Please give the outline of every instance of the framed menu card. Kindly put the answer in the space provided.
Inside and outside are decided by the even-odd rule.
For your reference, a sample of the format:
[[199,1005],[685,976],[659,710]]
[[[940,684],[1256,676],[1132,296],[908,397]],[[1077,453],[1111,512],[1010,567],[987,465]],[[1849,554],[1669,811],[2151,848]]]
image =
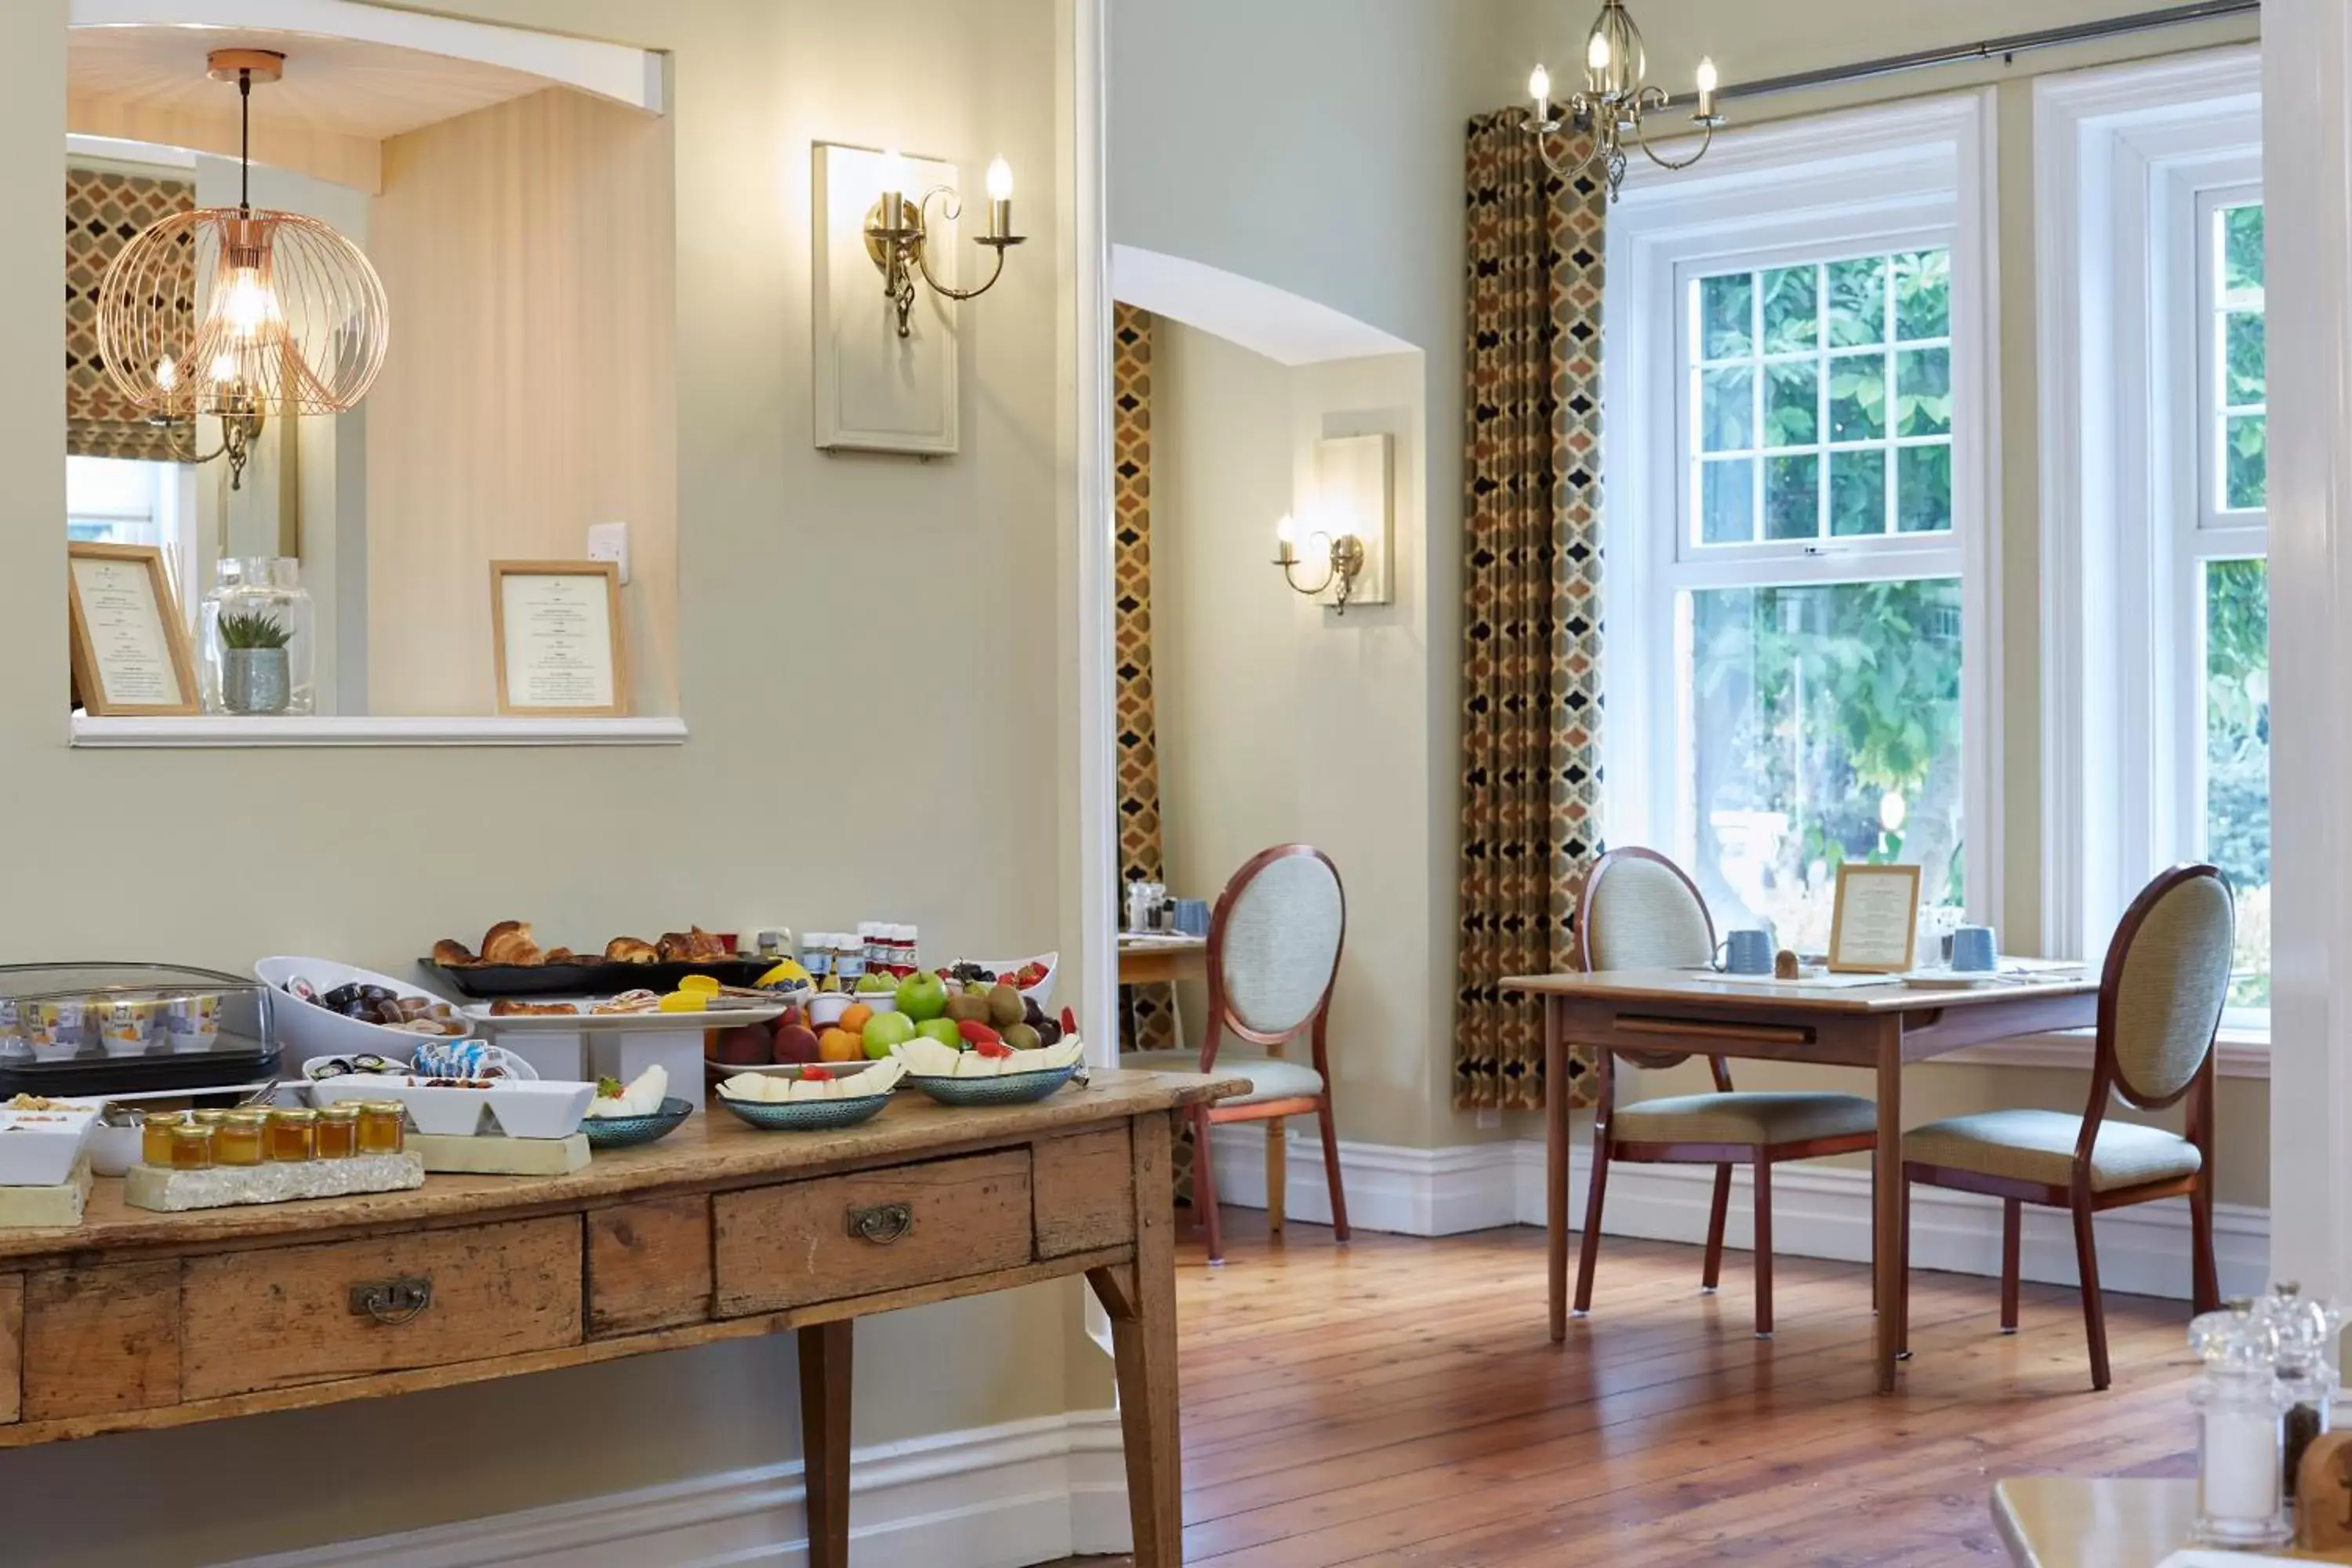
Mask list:
[[68,542],[68,605],[72,679],[86,711],[93,716],[186,715],[199,712],[198,690],[190,643],[158,547],[89,542]]
[[1839,868],[1827,967],[1832,973],[1904,973],[1913,968],[1919,905],[1920,868],[1915,865],[1872,865],[1847,863]]
[[630,711],[617,565],[609,562],[508,562],[491,563],[492,619],[499,714],[533,717],[624,717]]

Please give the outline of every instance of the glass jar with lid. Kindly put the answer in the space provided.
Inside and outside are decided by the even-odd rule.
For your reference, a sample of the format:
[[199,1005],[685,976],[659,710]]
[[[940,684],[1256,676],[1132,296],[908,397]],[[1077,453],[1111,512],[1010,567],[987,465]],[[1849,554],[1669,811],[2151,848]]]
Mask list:
[[239,1109],[226,1112],[216,1125],[214,1151],[216,1166],[257,1166],[265,1162],[268,1111],[257,1109]]
[[2200,1470],[2195,1539],[2200,1544],[2237,1549],[2283,1544],[2291,1535],[2283,1506],[2283,1415],[2293,1400],[2278,1374],[2278,1334],[2267,1314],[2256,1314],[2252,1302],[2241,1299],[2221,1310],[2200,1315],[2190,1324],[2189,1342],[2204,1363],[2203,1373],[2189,1396],[2200,1414]]
[[363,1110],[359,1103],[341,1101],[320,1108],[317,1125],[317,1155],[323,1160],[351,1159],[359,1153],[359,1128]]
[[2313,1442],[2330,1429],[2332,1406],[2338,1384],[2336,1352],[2344,1314],[2330,1302],[2305,1295],[2297,1282],[2284,1282],[2255,1303],[2254,1313],[2271,1325],[2277,1342],[2276,1372],[2287,1402],[2284,1415],[2282,1466],[2283,1495],[2293,1501],[2303,1457]]
[[200,684],[206,710],[243,715],[306,714],[315,710],[315,608],[309,590],[301,585],[299,559],[243,556],[217,562],[215,584],[199,611]]

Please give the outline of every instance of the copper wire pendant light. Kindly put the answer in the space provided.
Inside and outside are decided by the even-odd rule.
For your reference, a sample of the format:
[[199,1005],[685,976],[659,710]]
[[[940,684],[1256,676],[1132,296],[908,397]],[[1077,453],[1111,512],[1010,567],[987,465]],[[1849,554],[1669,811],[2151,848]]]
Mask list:
[[304,215],[250,206],[249,110],[253,85],[280,79],[285,56],[270,50],[230,48],[213,51],[207,60],[212,78],[238,84],[241,114],[240,199],[236,207],[197,208],[162,220],[135,236],[114,258],[100,284],[97,329],[104,367],[116,386],[152,417],[171,421],[212,415],[238,430],[258,430],[262,414],[316,415],[349,412],[365,397],[380,370],[388,343],[388,308],[381,280],[362,252],[331,226]]

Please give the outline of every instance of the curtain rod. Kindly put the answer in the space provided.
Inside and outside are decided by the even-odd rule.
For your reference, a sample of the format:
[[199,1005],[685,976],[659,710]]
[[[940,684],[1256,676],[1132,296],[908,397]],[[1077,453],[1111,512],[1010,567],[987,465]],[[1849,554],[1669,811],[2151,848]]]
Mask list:
[[2261,0],[2197,0],[2193,3],[2078,24],[1992,38],[1978,43],[1922,50],[1842,66],[1824,68],[1724,87],[1717,96],[1722,99],[1747,99],[1794,91],[1961,63],[2007,58],[2021,52],[2080,43],[2259,11]]

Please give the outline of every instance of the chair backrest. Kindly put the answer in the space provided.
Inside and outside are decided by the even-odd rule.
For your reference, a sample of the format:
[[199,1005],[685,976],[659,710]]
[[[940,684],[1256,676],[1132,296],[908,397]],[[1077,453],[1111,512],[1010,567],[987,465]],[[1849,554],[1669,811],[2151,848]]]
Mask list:
[[1294,1037],[1316,1023],[1328,1005],[1345,935],[1345,898],[1338,872],[1328,857],[1309,845],[1291,844],[1265,849],[1244,864],[1223,889],[1213,915],[1207,953],[1211,996],[1207,1057],[1213,1052],[1220,1026],[1256,1043],[1271,1045]]
[[1688,967],[1711,962],[1716,943],[1711,916],[1695,883],[1671,858],[1647,848],[1631,847],[1608,851],[1592,866],[1580,896],[1577,918],[1580,956],[1586,970]]
[[2227,1000],[2234,942],[2234,906],[2228,884],[2217,868],[2203,864],[2172,868],[2155,878],[2130,905],[2111,942],[2103,970],[2097,1023],[2098,1071],[2095,1077],[2094,1105],[2110,1080],[2127,1102],[2146,1110],[2169,1105],[2185,1095],[2207,1060]]

